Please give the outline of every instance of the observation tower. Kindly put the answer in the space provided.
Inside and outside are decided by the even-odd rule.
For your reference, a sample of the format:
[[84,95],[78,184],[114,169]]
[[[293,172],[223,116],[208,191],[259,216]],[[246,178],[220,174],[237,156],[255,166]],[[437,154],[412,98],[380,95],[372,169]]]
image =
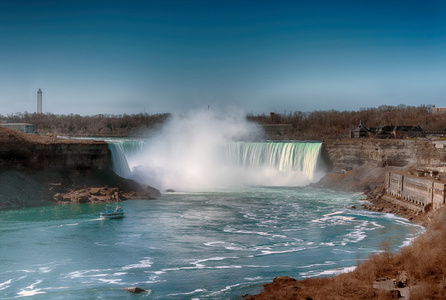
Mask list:
[[37,114],[42,114],[42,92],[40,88],[39,89],[37,93]]

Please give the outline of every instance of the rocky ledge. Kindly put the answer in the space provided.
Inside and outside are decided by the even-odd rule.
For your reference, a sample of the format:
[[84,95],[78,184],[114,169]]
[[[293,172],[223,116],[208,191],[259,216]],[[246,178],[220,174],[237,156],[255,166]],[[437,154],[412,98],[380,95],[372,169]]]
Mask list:
[[157,195],[157,192],[153,188],[147,187],[146,190],[125,192],[117,187],[110,188],[106,186],[106,187],[85,188],[79,189],[70,189],[65,193],[56,193],[53,198],[56,203],[64,204],[75,203],[102,203],[122,201],[129,200],[150,200],[157,199],[152,195]]

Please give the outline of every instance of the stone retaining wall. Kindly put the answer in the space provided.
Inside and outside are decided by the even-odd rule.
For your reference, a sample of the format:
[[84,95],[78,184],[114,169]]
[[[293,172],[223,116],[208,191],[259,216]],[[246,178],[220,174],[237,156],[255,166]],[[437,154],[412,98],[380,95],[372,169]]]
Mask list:
[[389,172],[386,177],[386,190],[389,195],[409,201],[415,204],[423,206],[432,205],[434,209],[435,209],[445,204],[446,182],[438,180],[433,177],[418,177],[409,173],[395,172]]

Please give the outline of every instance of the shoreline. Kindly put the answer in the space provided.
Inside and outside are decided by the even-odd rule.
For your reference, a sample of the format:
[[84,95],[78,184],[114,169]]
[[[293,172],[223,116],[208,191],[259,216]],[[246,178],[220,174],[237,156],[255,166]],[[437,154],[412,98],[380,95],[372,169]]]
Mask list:
[[[405,256],[409,253],[416,252],[420,247],[428,249],[425,245],[430,243],[431,236],[437,234],[446,234],[446,228],[434,231],[433,227],[440,227],[436,224],[446,218],[446,208],[441,208],[424,212],[422,207],[406,201],[400,200],[385,194],[384,182],[380,185],[373,181],[374,189],[368,184],[363,184],[364,179],[357,175],[366,174],[370,171],[381,174],[388,168],[361,167],[344,173],[328,173],[318,182],[311,185],[336,191],[362,192],[365,196],[363,201],[368,201],[372,205],[362,204],[360,209],[392,214],[424,227],[425,231],[415,238],[407,245],[402,245],[399,250],[394,253],[390,253],[388,246],[383,245],[383,253],[370,255],[366,261],[354,266],[352,271],[326,277],[315,277],[298,280],[285,275],[273,278],[272,282],[263,284],[263,289],[259,294],[241,296],[247,300],[280,299],[356,299],[360,298],[375,299],[395,299],[401,297],[409,300],[411,296],[427,293],[423,278],[412,276],[416,271],[406,265],[411,263],[407,261],[402,261],[401,256]],[[428,259],[435,262],[435,258],[428,255]],[[431,292],[438,294],[438,290]],[[445,299],[441,297],[436,298],[431,299]],[[378,173],[375,169],[381,169]],[[442,287],[437,289],[443,291]],[[354,287],[350,286],[354,282]]]

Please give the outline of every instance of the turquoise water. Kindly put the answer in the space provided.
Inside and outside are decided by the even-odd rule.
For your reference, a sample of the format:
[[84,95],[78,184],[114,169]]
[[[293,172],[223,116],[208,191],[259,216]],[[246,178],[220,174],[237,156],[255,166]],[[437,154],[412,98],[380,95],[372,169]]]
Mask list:
[[[121,203],[128,217],[120,220],[100,220],[98,216],[104,205],[89,204],[57,206],[0,212],[0,299],[27,297],[34,299],[230,299],[248,293],[258,293],[263,283],[270,282],[274,276],[288,275],[297,278],[330,275],[349,270],[371,253],[379,250],[379,243],[390,240],[395,250],[421,232],[422,228],[392,215],[366,211],[361,209],[349,209],[353,205],[359,206],[359,195],[302,187],[250,187],[246,188],[204,193],[177,193],[167,194],[154,201],[129,201]],[[122,290],[128,286],[138,286],[149,291],[138,296]]]

